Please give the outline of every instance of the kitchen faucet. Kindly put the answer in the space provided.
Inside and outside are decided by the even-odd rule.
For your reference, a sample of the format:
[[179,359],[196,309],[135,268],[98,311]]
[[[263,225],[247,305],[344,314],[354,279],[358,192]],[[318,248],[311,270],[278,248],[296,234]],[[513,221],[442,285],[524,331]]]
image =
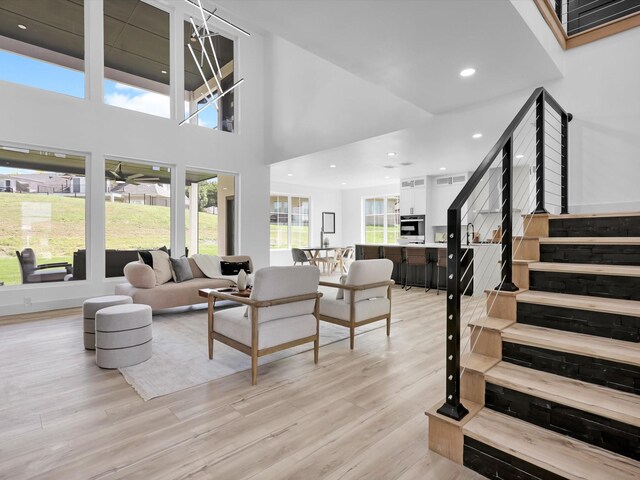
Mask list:
[[469,222],[466,227],[467,246],[469,246],[471,242],[470,243],[469,231],[469,227],[470,225],[472,229],[471,232],[472,237],[473,237],[475,228],[473,223]]

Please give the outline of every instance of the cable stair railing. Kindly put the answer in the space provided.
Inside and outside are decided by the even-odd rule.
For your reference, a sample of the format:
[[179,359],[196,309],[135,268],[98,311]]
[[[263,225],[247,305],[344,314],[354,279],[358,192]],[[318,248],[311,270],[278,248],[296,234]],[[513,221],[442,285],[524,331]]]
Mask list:
[[[490,312],[500,292],[517,292],[519,287],[513,282],[513,259],[517,258],[528,224],[534,218],[532,214],[568,214],[568,124],[572,118],[544,88],[540,87],[533,92],[497,142],[470,178],[449,208],[447,214],[446,382],[446,398],[438,413],[459,421],[469,412],[461,402],[461,381],[487,320],[486,312]],[[463,224],[473,224],[474,235],[498,241],[499,261],[488,261],[481,265],[473,265],[475,256],[470,246],[463,248]],[[474,284],[494,284],[493,290],[487,291],[487,298],[470,295]],[[473,248],[497,248],[476,243]]]
[[636,0],[533,0],[563,48],[573,48],[640,25],[640,2]]

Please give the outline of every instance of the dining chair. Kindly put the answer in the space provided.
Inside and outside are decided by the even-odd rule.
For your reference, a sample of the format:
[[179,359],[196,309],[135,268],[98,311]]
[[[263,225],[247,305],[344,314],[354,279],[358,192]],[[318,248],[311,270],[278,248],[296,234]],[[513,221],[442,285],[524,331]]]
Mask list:
[[355,248],[352,246],[348,246],[343,249],[341,258],[340,267],[342,273],[347,273],[350,266],[355,260]]
[[291,250],[294,263],[294,266],[298,264],[299,262],[302,266],[306,263],[312,264],[310,259],[304,251],[298,248],[292,248]]
[[342,254],[342,248],[335,248],[332,255],[323,256],[319,255],[315,260],[318,265],[322,265],[323,271],[326,275],[328,269],[329,275],[335,271],[336,267],[340,265],[340,261]]

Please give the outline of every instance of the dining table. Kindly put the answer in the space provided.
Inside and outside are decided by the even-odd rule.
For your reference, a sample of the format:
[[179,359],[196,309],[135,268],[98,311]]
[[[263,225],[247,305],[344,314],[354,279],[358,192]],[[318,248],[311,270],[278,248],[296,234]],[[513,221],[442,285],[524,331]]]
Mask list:
[[[329,267],[330,274],[336,266],[338,265],[341,273],[346,272],[346,266],[344,265],[342,253],[345,247],[328,246],[328,247],[320,246],[322,247],[311,247],[299,248],[303,251],[308,254],[309,258],[311,264],[317,266],[323,265],[323,272],[327,273],[325,268]],[[330,256],[330,251],[333,254]]]

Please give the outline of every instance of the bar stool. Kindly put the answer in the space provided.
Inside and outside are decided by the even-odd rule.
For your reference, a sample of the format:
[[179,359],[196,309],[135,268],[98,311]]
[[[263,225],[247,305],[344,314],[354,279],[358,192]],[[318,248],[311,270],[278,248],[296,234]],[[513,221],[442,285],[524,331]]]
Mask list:
[[[402,289],[406,287],[406,249],[402,247],[390,246],[384,246],[383,249],[383,257],[390,260],[395,264],[399,264],[399,276]],[[403,270],[403,266],[405,266],[405,270],[404,283],[402,274]]]
[[364,260],[375,259],[379,259],[381,258],[380,253],[380,247],[378,246],[368,246],[364,245],[366,246],[362,246],[363,258]]
[[408,267],[424,266],[425,274],[425,292],[430,291],[428,272],[428,267],[430,263],[428,249],[426,248],[408,247],[406,250],[406,258],[407,272],[405,278],[405,288],[407,291],[412,288],[409,284],[409,279],[410,277],[409,272],[412,270]]
[[439,286],[440,273],[441,269],[444,269],[446,274],[447,262],[447,249],[438,249],[437,272],[436,271],[437,279],[436,283],[437,293],[438,296],[440,291]]

